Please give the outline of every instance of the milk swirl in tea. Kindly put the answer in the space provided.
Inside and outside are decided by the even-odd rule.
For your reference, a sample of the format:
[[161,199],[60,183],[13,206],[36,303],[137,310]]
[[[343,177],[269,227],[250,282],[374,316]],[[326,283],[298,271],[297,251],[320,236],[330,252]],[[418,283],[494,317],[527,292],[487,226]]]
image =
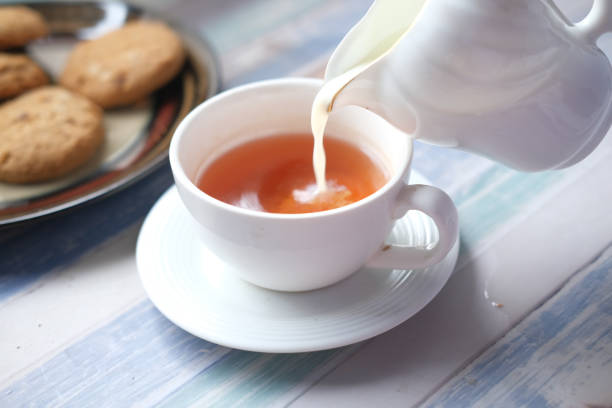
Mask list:
[[387,169],[374,152],[366,151],[350,143],[331,137],[326,137],[325,146],[329,164],[326,170],[327,190],[318,194],[312,167],[313,137],[308,134],[278,134],[252,140],[227,151],[205,167],[197,182],[198,187],[207,194],[229,204],[244,208],[261,211],[288,214],[313,212],[327,210],[343,206],[362,199],[373,193],[385,184],[388,178]]

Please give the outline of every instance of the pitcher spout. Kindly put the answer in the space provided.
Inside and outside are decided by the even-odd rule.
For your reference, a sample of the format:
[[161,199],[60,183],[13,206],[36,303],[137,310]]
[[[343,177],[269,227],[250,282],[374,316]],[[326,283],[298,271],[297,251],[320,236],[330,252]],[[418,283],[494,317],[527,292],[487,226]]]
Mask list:
[[370,111],[381,117],[400,130],[410,135],[414,135],[417,130],[417,119],[415,111],[412,106],[400,91],[386,68],[383,60],[372,66],[348,83],[335,97],[330,108],[332,112],[347,106],[357,106]]

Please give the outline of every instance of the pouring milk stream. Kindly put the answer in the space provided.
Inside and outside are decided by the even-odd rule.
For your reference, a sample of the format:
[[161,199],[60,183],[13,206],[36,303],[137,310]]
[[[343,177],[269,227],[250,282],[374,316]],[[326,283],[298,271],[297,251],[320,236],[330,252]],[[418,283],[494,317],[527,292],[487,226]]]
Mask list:
[[596,45],[596,40],[605,33],[612,31],[612,0],[595,0],[592,9],[582,21],[572,24],[550,0],[375,0],[368,12],[350,31],[335,50],[328,63],[324,83],[313,104],[311,124],[315,140],[313,160],[319,193],[325,190],[325,161],[322,145],[323,131],[330,112],[343,106],[354,105],[369,109],[405,132],[410,137],[441,146],[463,149],[486,157],[522,171],[537,171],[567,167],[583,159],[594,150],[612,124],[612,68],[608,59]]
[[314,138],[313,163],[318,192],[324,192],[327,188],[325,178],[325,155],[323,147],[323,139],[325,127],[332,109],[334,100],[337,94],[351,81],[390,52],[393,48],[410,29],[414,23],[427,0],[400,1],[394,0],[376,0],[366,15],[347,35],[343,41],[345,56],[341,58],[331,59],[327,66],[325,75],[326,80],[323,86],[316,96],[312,106],[311,125]]

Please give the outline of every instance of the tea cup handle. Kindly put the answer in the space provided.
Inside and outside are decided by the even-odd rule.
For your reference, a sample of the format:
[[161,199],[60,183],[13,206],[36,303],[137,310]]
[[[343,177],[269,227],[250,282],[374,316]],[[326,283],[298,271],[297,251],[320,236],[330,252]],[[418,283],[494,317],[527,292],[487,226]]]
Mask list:
[[414,269],[424,268],[435,264],[441,261],[453,247],[458,236],[458,215],[456,207],[450,197],[440,189],[426,185],[404,185],[401,190],[396,200],[396,206],[393,214],[394,218],[398,219],[404,216],[408,210],[419,210],[432,218],[438,230],[439,240],[433,248],[424,248],[395,245],[387,245],[379,251],[367,262],[366,266],[371,268]]

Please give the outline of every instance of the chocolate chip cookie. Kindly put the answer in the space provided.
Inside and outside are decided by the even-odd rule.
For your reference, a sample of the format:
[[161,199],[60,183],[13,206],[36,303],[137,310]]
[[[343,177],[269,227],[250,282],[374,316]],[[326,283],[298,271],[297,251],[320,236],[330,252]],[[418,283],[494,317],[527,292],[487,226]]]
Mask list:
[[0,49],[5,49],[13,47],[20,47],[35,39],[47,35],[48,31],[47,25],[41,14],[27,7],[21,6],[0,6]]
[[25,55],[17,54],[0,53],[0,99],[9,98],[20,94],[28,90],[44,85],[48,84],[49,80],[44,71],[32,60]]
[[94,40],[79,43],[72,52],[60,79],[60,83],[67,88],[86,96],[101,106],[107,108],[129,104],[138,101],[165,84],[177,74],[184,63],[185,53],[180,37],[164,23],[144,20],[127,24],[123,27]]
[[102,142],[104,137],[101,108],[85,98],[57,86],[44,86],[30,91],[0,106],[0,181],[22,183],[39,182],[62,176],[82,165],[92,157]]

